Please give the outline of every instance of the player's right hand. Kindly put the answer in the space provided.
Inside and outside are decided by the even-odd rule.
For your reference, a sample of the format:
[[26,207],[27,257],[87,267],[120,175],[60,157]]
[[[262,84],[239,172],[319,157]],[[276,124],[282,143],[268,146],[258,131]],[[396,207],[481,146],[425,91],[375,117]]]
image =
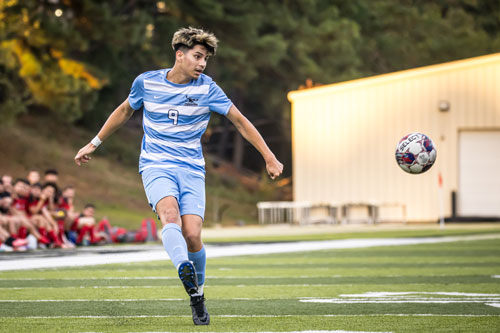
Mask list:
[[79,166],[83,163],[85,163],[89,162],[91,158],[90,154],[94,152],[97,147],[95,147],[92,143],[88,143],[88,144],[79,150],[74,159],[75,163]]

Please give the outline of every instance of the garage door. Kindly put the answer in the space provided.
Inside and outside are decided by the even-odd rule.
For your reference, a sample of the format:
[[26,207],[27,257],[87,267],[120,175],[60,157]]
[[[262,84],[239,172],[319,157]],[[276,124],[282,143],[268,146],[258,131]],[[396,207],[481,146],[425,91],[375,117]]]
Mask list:
[[459,203],[458,208],[460,216],[470,216],[489,217],[500,216],[500,131],[464,131],[460,132],[459,145]]

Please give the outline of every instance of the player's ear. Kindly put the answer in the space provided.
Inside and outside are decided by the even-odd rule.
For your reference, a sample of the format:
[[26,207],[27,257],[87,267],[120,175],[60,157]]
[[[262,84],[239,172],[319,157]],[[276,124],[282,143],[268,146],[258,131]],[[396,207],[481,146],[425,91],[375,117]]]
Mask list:
[[179,49],[180,50],[178,50],[175,52],[176,60],[182,60],[182,59],[184,56],[184,52]]

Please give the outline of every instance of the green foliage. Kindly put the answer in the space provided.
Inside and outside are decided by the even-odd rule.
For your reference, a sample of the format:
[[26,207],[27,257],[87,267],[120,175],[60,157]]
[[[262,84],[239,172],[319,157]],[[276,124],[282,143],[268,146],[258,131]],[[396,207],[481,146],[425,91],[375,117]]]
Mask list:
[[[258,1],[172,0],[168,1],[120,0],[109,2],[94,0],[71,1],[1,0],[0,5],[0,121],[4,122],[27,109],[36,110],[44,109],[61,118],[93,128],[99,127],[118,104],[126,98],[133,79],[142,72],[172,66],[174,58],[170,43],[172,34],[180,27],[189,25],[205,28],[215,33],[221,41],[217,56],[210,60],[207,71],[221,86],[250,119],[261,118],[275,119],[277,126],[271,130],[285,137],[289,135],[289,104],[285,97],[288,91],[296,89],[308,79],[324,84],[491,53],[500,51],[500,2],[485,0],[349,0],[320,1],[316,0]],[[281,144],[288,146],[286,138]]]

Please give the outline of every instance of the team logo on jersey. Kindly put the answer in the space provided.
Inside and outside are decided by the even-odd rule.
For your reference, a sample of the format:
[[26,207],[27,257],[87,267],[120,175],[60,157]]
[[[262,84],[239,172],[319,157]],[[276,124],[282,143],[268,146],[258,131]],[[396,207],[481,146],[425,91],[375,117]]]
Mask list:
[[185,103],[183,104],[186,106],[196,106],[199,104],[195,103],[199,100],[197,98],[193,98],[188,96],[189,95],[185,95],[186,99]]

